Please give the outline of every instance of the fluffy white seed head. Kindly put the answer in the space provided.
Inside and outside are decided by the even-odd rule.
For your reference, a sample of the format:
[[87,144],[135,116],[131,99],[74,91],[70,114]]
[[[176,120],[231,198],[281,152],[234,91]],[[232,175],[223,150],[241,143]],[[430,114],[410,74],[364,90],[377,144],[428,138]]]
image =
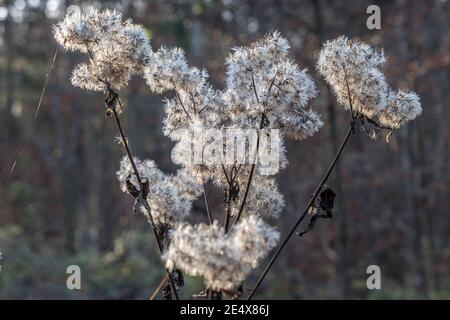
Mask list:
[[379,71],[378,66],[382,64],[385,60],[383,53],[372,48],[367,44],[356,40],[350,40],[344,36],[342,36],[334,40],[325,42],[320,53],[317,65],[319,71],[330,85],[338,98],[338,102],[347,109],[353,108],[353,111],[364,115],[370,118],[374,117],[386,107],[388,100],[389,88],[383,74]]
[[187,85],[190,74],[190,70],[185,55],[184,50],[177,48],[167,49],[169,48],[161,47],[155,54],[155,59],[153,63],[145,67],[144,76],[151,90],[160,93],[182,87]]
[[[278,218],[285,204],[283,195],[278,190],[277,182],[272,178],[256,174],[253,178],[249,191],[248,197],[246,201],[246,205],[243,212],[243,215],[254,215],[272,218]],[[231,210],[231,215],[234,216],[238,214],[241,202],[239,201],[232,201]]]
[[203,277],[206,287],[213,290],[234,290],[242,283],[251,271],[257,267],[260,262],[276,244],[279,238],[279,233],[265,223],[262,219],[255,216],[250,216],[241,220],[228,234],[224,234],[224,228],[215,221],[212,225],[200,224],[195,225],[179,224],[170,234],[171,244],[163,256],[166,266],[170,271],[177,267],[190,276]]
[[421,114],[420,98],[413,92],[400,89],[397,93],[390,88],[379,68],[385,61],[383,51],[374,49],[368,44],[355,40],[349,40],[344,35],[324,44],[319,56],[317,67],[320,72],[333,89],[337,97],[338,102],[347,109],[352,109],[354,113],[363,115],[373,120],[378,120],[381,126],[390,129],[397,129],[406,122],[414,119]]
[[390,96],[389,103],[387,107],[380,113],[378,120],[381,125],[393,129],[397,129],[401,127],[405,122],[412,120],[421,115],[422,111],[420,99],[416,93],[409,91],[400,89],[397,93],[393,92]]
[[301,70],[288,56],[289,43],[277,31],[247,47],[235,48],[232,54],[227,59],[227,88],[223,96],[235,125],[243,127],[257,127],[262,113],[264,113],[269,123],[269,127],[279,129],[287,136],[300,139],[310,136],[319,130],[323,124],[318,114],[309,118],[309,121],[299,121],[308,124],[293,126],[286,121],[292,116],[302,117],[310,100],[317,95],[316,86],[306,70]]
[[[87,12],[83,15],[78,12],[68,12],[64,19],[53,26],[55,40],[64,48],[71,51],[76,51],[87,52],[88,47],[92,45],[99,40],[100,34],[96,34],[95,26],[93,22],[94,17],[98,13],[94,8],[89,8]],[[86,18],[90,16],[90,19]]]
[[141,73],[143,67],[149,63],[152,53],[149,41],[143,28],[134,24],[129,20],[123,21],[121,13],[114,10],[106,10],[100,11],[92,8],[83,13],[68,13],[64,19],[54,26],[54,35],[57,42],[66,49],[73,51],[80,51],[84,53],[88,53],[90,58],[89,63],[81,64],[75,68],[71,80],[73,85],[89,90],[100,91],[106,91],[109,85],[115,89],[120,89],[127,84],[133,75]]
[[[155,163],[150,160],[146,160],[142,161],[136,158],[134,160],[141,177],[149,180],[149,192],[147,199],[151,209],[152,219],[156,225],[161,225],[170,226],[185,219],[190,213],[192,208],[192,202],[202,194],[202,189],[200,184],[189,174],[183,170],[179,170],[176,175],[167,175],[158,169]],[[131,183],[139,189],[138,183],[132,167],[127,157],[124,157],[121,162],[120,170],[116,173],[118,178],[123,192],[127,192],[127,178],[130,178]],[[142,210],[144,214],[148,215],[147,210]]]
[[[279,233],[263,221],[261,217],[278,217],[285,203],[274,179],[263,175],[263,163],[257,163],[254,173],[248,160],[255,156],[249,149],[245,150],[244,163],[228,163],[200,164],[192,162],[193,142],[200,143],[200,155],[206,153],[207,146],[215,136],[207,136],[208,129],[258,129],[261,146],[266,129],[278,129],[281,133],[281,141],[277,152],[281,169],[287,164],[283,138],[288,137],[301,140],[314,135],[323,125],[319,114],[307,106],[317,94],[316,86],[306,70],[301,69],[288,57],[289,43],[277,31],[246,47],[235,48],[226,61],[227,73],[227,88],[223,91],[215,90],[208,82],[208,73],[204,70],[189,66],[183,50],[162,48],[153,54],[145,30],[130,20],[123,21],[121,14],[114,10],[89,9],[84,13],[70,13],[54,27],[54,38],[65,49],[89,54],[89,62],[80,64],[74,68],[71,80],[74,85],[88,90],[103,91],[123,88],[134,75],[142,73],[151,90],[158,93],[173,91],[174,97],[165,100],[164,134],[176,143],[171,158],[182,167],[175,175],[164,174],[153,161],[134,159],[141,177],[149,180],[147,200],[151,210],[142,210],[155,224],[169,228],[169,245],[163,256],[167,269],[179,268],[189,275],[202,277],[207,287],[213,290],[235,290],[275,245],[279,239]],[[346,108],[369,118],[376,118],[382,126],[395,129],[421,114],[420,100],[415,93],[402,90],[396,93],[390,89],[379,67],[385,60],[383,53],[362,42],[340,37],[323,45],[317,65],[319,71],[334,90],[340,103]],[[232,175],[237,175],[234,182],[241,190],[231,198],[231,214],[236,216],[241,206],[242,196],[252,171],[253,177],[241,220],[226,234],[219,223],[190,225],[184,221],[192,209],[192,203],[204,192],[201,184],[212,178],[216,185],[229,192],[229,180]],[[125,156],[117,173],[122,190],[130,193],[130,185],[140,188],[129,160]],[[230,142],[226,139],[220,142],[225,151]],[[242,137],[235,141],[245,141]]]

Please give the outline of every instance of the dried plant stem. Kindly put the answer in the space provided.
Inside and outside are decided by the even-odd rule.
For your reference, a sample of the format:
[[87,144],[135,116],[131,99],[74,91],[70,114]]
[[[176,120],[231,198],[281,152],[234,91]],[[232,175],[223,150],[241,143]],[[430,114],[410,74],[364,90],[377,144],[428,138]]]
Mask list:
[[207,192],[205,183],[203,183],[203,193],[204,199],[206,210],[207,216],[210,224],[212,224],[212,218],[211,214],[208,200],[207,196]]
[[[150,207],[146,198],[141,196],[144,188],[141,177],[138,171],[135,163],[125,134],[120,120],[119,116],[115,107],[112,108],[112,110],[116,125],[122,140],[122,143],[126,151],[127,156],[132,166],[137,179],[139,184],[141,197],[140,198],[142,204],[147,211],[150,223],[156,240],[160,255],[162,254],[163,248],[162,241],[153,222],[151,214]],[[179,300],[176,288],[170,272],[165,268],[169,281],[171,289],[173,299]]]
[[175,92],[175,93],[178,100],[182,109],[186,115],[189,119],[190,120],[192,121],[192,119],[188,112],[187,111],[183,103],[180,95],[176,89]]
[[[255,168],[259,150],[260,138],[261,131],[265,125],[266,116],[265,111],[263,111],[261,117],[259,128],[257,134],[257,142],[255,154],[253,163],[250,170],[249,178],[247,182],[246,187],[241,205],[236,218],[233,225],[235,225],[239,220],[243,212],[245,206],[252,180]],[[252,74],[251,72],[252,87],[257,101],[260,105],[260,100],[257,91],[253,72]],[[275,75],[272,80],[267,93],[267,97],[268,97],[272,88],[275,83],[276,75]],[[267,98],[265,102],[263,105],[267,105]]]
[[[253,163],[250,170],[249,178],[247,182],[245,191],[243,199],[237,215],[233,223],[233,226],[238,222],[243,212],[246,202],[251,184],[253,177],[259,150],[260,138],[260,132],[263,128],[265,124],[263,123],[266,118],[265,111],[263,111],[261,117],[259,128],[257,134],[257,142],[255,154]],[[229,222],[231,214],[231,209],[230,205],[231,199],[229,195],[227,210],[225,221],[225,232],[227,232],[229,227]],[[255,97],[258,104],[260,104],[260,100],[257,91],[253,72],[251,74],[252,86]],[[271,90],[273,85],[274,85],[276,76],[274,76],[268,90],[267,95],[268,96]],[[229,185],[229,191],[231,188],[232,181],[227,177]],[[222,164],[222,166],[226,176],[226,172]]]
[[[237,223],[238,223],[239,220],[243,212],[246,202],[246,201],[252,180],[254,172],[255,167],[255,163],[253,164],[252,164],[248,180],[246,186],[246,187],[243,199],[237,215],[233,225]],[[259,134],[258,136],[258,141],[259,142]],[[258,147],[257,150],[256,152],[258,152]],[[258,145],[259,143],[258,143],[257,144]]]
[[207,300],[222,300],[222,292],[220,291],[216,291],[209,289],[207,291]]
[[258,279],[254,287],[247,298],[247,300],[251,300],[254,295],[260,286],[265,277],[276,260],[300,224],[305,218],[310,208],[314,203],[324,185],[327,181],[340,157],[344,149],[348,142],[350,137],[354,132],[354,123],[355,119],[356,118],[352,117],[351,123],[346,135],[333,160],[319,183],[316,188],[307,204],[302,214],[290,231],[284,240],[270,260],[268,264]]
[[[229,228],[229,224],[231,215],[231,196],[228,196],[228,200],[225,217],[224,225],[225,233],[228,233]],[[230,189],[232,187],[229,187],[229,191]]]
[[45,80],[39,98],[31,124],[28,129],[25,135],[16,149],[11,160],[6,168],[4,168],[0,174],[0,179],[9,167],[9,172],[5,182],[8,184],[12,176],[19,157],[23,149],[27,143],[37,123],[39,114],[42,104],[49,82],[50,77],[56,61],[59,49],[55,47],[48,66],[47,71],[45,75]]
[[[257,140],[255,153],[252,166],[251,167],[249,177],[246,186],[243,199],[237,215],[233,225],[235,225],[239,220],[243,212],[246,202],[251,184],[253,177],[259,150],[260,138],[261,132],[259,132],[263,129],[264,125],[265,113],[263,112],[261,119],[260,124],[257,135]],[[256,91],[255,89],[255,93],[256,95]]]
[[165,275],[157,287],[149,298],[149,300],[154,300],[159,292],[162,290],[163,286],[167,283],[168,279],[168,275],[166,273]]
[[230,178],[227,173],[227,172],[223,163],[221,165],[224,174],[228,183],[228,193],[226,201],[227,201],[227,207],[225,213],[224,225],[225,233],[227,233],[228,232],[229,224],[231,213],[231,192],[232,184],[231,177],[232,171],[230,174]]

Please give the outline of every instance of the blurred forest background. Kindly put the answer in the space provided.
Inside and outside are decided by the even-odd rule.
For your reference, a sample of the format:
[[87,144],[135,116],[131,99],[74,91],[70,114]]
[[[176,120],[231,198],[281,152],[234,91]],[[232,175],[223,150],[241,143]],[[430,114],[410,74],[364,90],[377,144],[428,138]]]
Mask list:
[[[389,144],[381,137],[375,142],[365,135],[355,135],[329,185],[339,193],[333,219],[320,222],[313,231],[303,238],[294,237],[265,281],[257,297],[280,299],[363,299],[450,298],[450,131],[449,101],[450,83],[450,0],[341,1],[289,0],[174,0],[73,1],[53,0],[0,0],[0,204],[0,298],[147,299],[163,275],[150,227],[143,217],[132,213],[133,200],[121,192],[115,176],[123,151],[114,140],[116,133],[112,120],[105,117],[102,94],[87,92],[71,86],[69,79],[74,65],[87,57],[60,51],[32,134],[19,155],[13,173],[9,176],[11,161],[32,122],[48,65],[55,48],[51,25],[62,18],[70,5],[115,7],[147,28],[154,50],[163,45],[184,47],[192,65],[209,69],[212,81],[219,89],[224,87],[225,58],[233,46],[245,45],[276,29],[291,42],[293,60],[310,70],[320,87],[320,96],[312,104],[324,117],[325,127],[311,139],[288,145],[289,166],[279,176],[280,187],[286,198],[287,206],[278,223],[284,235],[295,221],[345,132],[348,118],[314,68],[322,42],[343,34],[383,47],[388,58],[384,71],[392,86],[414,89],[422,99],[423,115],[394,134]],[[163,96],[152,95],[142,79],[135,79],[122,94],[126,107],[123,119],[136,156],[154,159],[166,173],[175,169],[170,159],[171,142],[161,134]],[[78,264],[82,271],[82,290],[69,291],[66,287],[66,266]],[[380,265],[382,275],[382,290],[369,291],[366,287],[366,268],[372,264]],[[371,3],[381,7],[381,30],[368,30],[366,9]],[[186,298],[202,289],[201,280],[190,279],[180,295]],[[208,186],[214,215],[221,209],[220,191]],[[195,204],[194,221],[205,221],[203,202]],[[251,288],[259,271],[245,285]]]

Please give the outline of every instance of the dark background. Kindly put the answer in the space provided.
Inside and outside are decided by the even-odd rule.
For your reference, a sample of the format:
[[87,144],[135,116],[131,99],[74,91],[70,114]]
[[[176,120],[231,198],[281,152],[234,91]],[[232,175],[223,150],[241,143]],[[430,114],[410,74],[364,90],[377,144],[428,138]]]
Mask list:
[[[258,298],[290,299],[343,298],[363,299],[450,298],[449,245],[450,140],[449,125],[450,3],[443,0],[350,1],[242,0],[114,1],[0,0],[0,197],[0,249],[2,253],[0,279],[0,299],[86,298],[147,299],[163,275],[150,227],[142,216],[132,214],[132,199],[121,193],[115,175],[123,150],[114,140],[116,133],[112,120],[105,118],[102,94],[83,91],[70,85],[69,77],[74,65],[87,58],[79,54],[59,52],[34,130],[18,155],[14,170],[9,178],[11,161],[31,125],[49,61],[55,48],[51,26],[62,18],[69,5],[116,7],[147,29],[155,50],[162,45],[183,47],[191,64],[209,69],[212,83],[223,89],[225,73],[224,60],[232,46],[245,45],[276,29],[288,39],[292,47],[291,57],[301,66],[308,68],[320,87],[320,95],[311,105],[323,115],[325,126],[317,135],[303,142],[288,142],[289,166],[279,176],[280,187],[286,198],[286,207],[278,222],[284,235],[292,226],[330,159],[348,124],[348,114],[339,107],[314,68],[322,41],[344,34],[384,48],[388,61],[383,69],[391,86],[414,89],[421,98],[423,115],[393,134],[389,144],[381,136],[376,142],[362,134],[354,136],[330,184],[338,193],[334,219],[323,221],[304,238],[293,238],[262,286]],[[123,118],[133,150],[138,157],[154,159],[163,170],[170,173],[176,169],[170,159],[172,144],[161,132],[163,97],[151,94],[143,79],[134,79],[121,94],[126,106]],[[82,271],[82,291],[69,291],[66,287],[66,266],[78,264]],[[369,291],[366,287],[366,268],[373,263],[381,267],[382,290]],[[368,30],[366,9],[371,3],[381,7],[381,30]],[[208,186],[215,217],[222,220],[221,191]],[[180,295],[186,298],[202,289],[201,280],[189,278]],[[192,221],[205,221],[203,202],[199,201],[194,209]],[[246,286],[251,287],[259,270],[247,281]]]

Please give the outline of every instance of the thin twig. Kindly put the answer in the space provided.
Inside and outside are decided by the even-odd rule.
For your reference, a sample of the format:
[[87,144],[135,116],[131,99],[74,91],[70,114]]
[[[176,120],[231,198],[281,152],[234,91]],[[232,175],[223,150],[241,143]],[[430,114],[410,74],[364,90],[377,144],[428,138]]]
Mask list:
[[[255,153],[252,166],[251,167],[249,177],[247,182],[245,191],[243,199],[237,215],[235,220],[234,221],[233,225],[235,225],[239,220],[243,212],[246,202],[251,184],[254,173],[255,167],[256,167],[257,157],[259,152],[260,136],[260,132],[263,127],[264,123],[265,116],[264,112],[261,117],[260,127],[259,128],[257,134],[257,140]],[[255,92],[256,94],[256,89]]]
[[221,164],[223,172],[224,172],[227,182],[230,183],[230,180],[228,176],[227,172],[223,163],[223,161]]
[[141,177],[138,170],[134,160],[126,137],[119,117],[117,112],[115,108],[112,108],[113,113],[114,117],[119,133],[121,137],[122,143],[123,144],[130,162],[132,166],[134,173],[140,186],[142,187],[141,182]]
[[350,103],[350,112],[353,119],[355,117],[353,107],[351,101],[351,96],[350,87],[348,82],[347,73],[344,65],[342,63],[342,68],[344,72],[345,77],[344,77],[346,84],[347,91],[349,103]]
[[[233,223],[233,226],[238,222],[241,216],[245,206],[253,176],[256,164],[259,149],[260,137],[260,130],[263,128],[265,116],[264,110],[262,113],[260,125],[257,134],[257,142],[256,149],[248,180],[246,186],[243,199],[237,215]],[[225,218],[225,231],[227,234],[229,227],[229,223],[231,215],[231,196],[230,191],[235,180],[229,179],[223,164],[222,163],[222,168],[224,172],[228,182],[229,186],[229,190],[227,208]],[[260,102],[256,87],[254,76],[253,72],[251,70],[251,80],[253,89],[255,96],[256,100],[260,105]],[[275,82],[276,74],[270,84],[268,91],[266,95],[266,100],[264,104],[266,104],[272,87]],[[240,167],[240,165],[238,171],[236,174],[236,180]]]
[[232,186],[233,185],[229,184],[228,189],[227,201],[227,205],[224,224],[225,233],[228,233],[229,228],[229,224],[231,215],[231,200],[232,202],[231,195],[231,190]]
[[253,72],[251,72],[251,77],[253,90],[256,98],[257,102],[260,103],[256,88],[254,76]]
[[190,98],[192,103],[194,114],[198,113],[197,112],[196,109],[195,100],[192,93],[190,93]]
[[272,266],[296,230],[300,224],[306,216],[310,208],[314,203],[324,185],[327,181],[340,157],[341,154],[348,142],[350,137],[354,132],[354,118],[352,117],[351,123],[346,135],[342,143],[333,160],[324,175],[320,182],[317,186],[315,190],[307,204],[302,214],[293,227],[287,236],[277,250],[270,260],[268,264],[258,279],[254,287],[247,298],[247,300],[251,300],[254,295],[260,286],[265,277]]
[[204,182],[203,184],[203,189],[204,201],[205,203],[207,216],[210,224],[212,224],[212,218],[208,201],[207,196],[206,186]]
[[149,300],[153,300],[155,299],[157,295],[161,290],[168,280],[168,276],[166,273],[165,275],[157,287],[149,298]]
[[245,206],[249,191],[253,176],[255,167],[255,163],[253,163],[251,167],[249,177],[247,182],[245,191],[243,199],[237,215],[235,220],[234,221],[233,225],[235,225],[239,220],[243,212]]
[[[238,222],[243,212],[246,202],[251,184],[253,177],[259,151],[260,137],[260,132],[263,128],[265,124],[263,123],[266,119],[266,110],[263,109],[259,128],[257,134],[257,140],[256,149],[252,165],[250,171],[249,178],[247,182],[245,191],[243,199],[239,210],[236,218],[233,224],[234,226]],[[274,84],[275,84],[275,80],[278,73],[278,70],[271,82],[266,94],[266,98],[263,105],[267,105],[268,99],[269,99],[269,95]],[[257,92],[253,71],[251,74],[252,85],[255,96],[258,103],[260,102]]]
[[[142,180],[135,163],[125,134],[118,114],[115,107],[111,107],[112,111],[120,135],[122,140],[122,143],[126,151],[126,153],[131,164],[135,175],[138,181],[140,189],[140,200],[142,204],[148,212],[149,221],[151,225],[156,240],[160,255],[161,255],[163,251],[163,247],[162,242],[158,234],[156,227],[153,222],[151,214],[150,207],[146,198],[142,196],[144,186]],[[169,281],[172,293],[172,297],[176,300],[179,300],[175,285],[170,272],[165,268],[164,268],[168,276]],[[120,100],[117,101],[121,104]]]
[[[17,160],[24,147],[28,141],[35,126],[37,122],[43,99],[45,95],[48,85],[51,73],[54,67],[58,52],[58,47],[55,47],[54,51],[49,64],[45,77],[44,85],[43,86],[34,115],[32,122],[24,137],[15,151],[13,156],[8,166],[9,170],[8,178],[6,180],[6,184],[8,184],[12,176],[15,167],[17,163]],[[0,177],[2,177],[6,170],[6,168],[1,172]]]
[[230,178],[228,175],[225,167],[222,160],[221,166],[227,181],[228,185],[228,190],[227,199],[225,200],[226,199],[223,200],[227,205],[225,213],[224,224],[224,228],[226,234],[228,231],[230,218],[231,216],[231,196],[232,186],[234,182],[233,171],[231,170],[230,174]]
[[[224,225],[225,233],[228,233],[231,216],[231,202],[234,201],[236,194],[238,191],[236,188],[237,183],[236,183],[238,176],[240,165],[237,169],[235,165],[231,166],[230,177],[228,180],[228,192],[226,201],[227,207],[226,209]],[[223,170],[225,170],[224,166],[222,166]],[[224,171],[225,173],[226,175],[226,171]]]
[[183,101],[182,103],[181,97],[178,92],[179,91],[175,90],[176,95],[179,102],[183,110],[189,119],[192,121],[192,118],[191,117],[184,106]]

